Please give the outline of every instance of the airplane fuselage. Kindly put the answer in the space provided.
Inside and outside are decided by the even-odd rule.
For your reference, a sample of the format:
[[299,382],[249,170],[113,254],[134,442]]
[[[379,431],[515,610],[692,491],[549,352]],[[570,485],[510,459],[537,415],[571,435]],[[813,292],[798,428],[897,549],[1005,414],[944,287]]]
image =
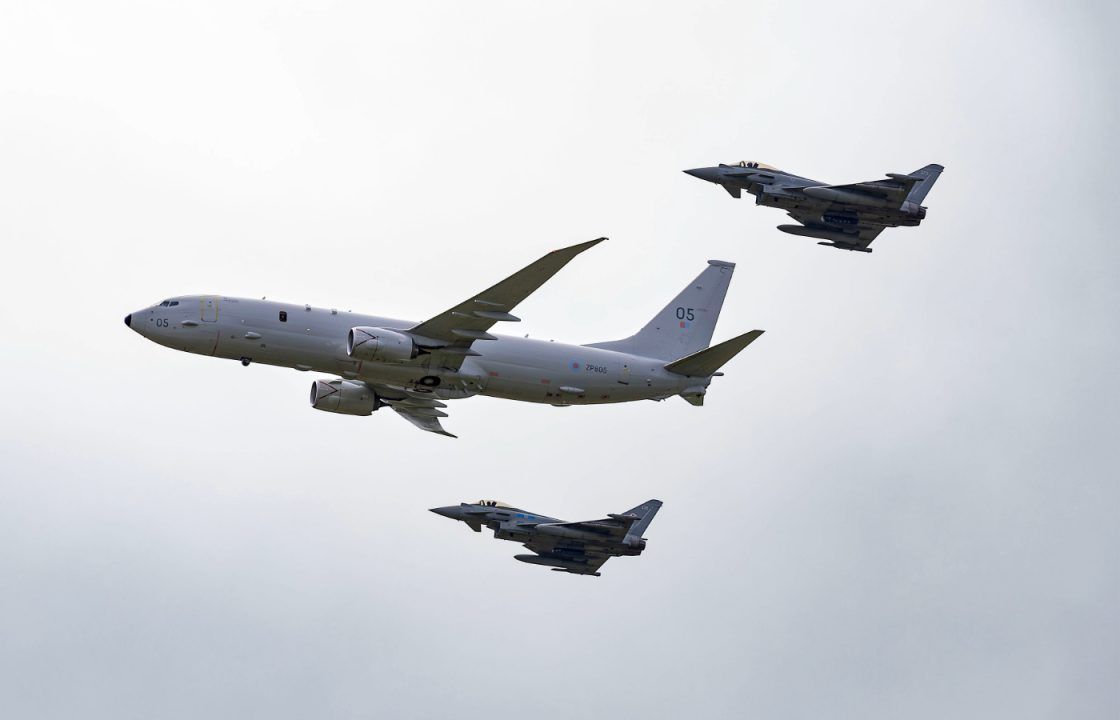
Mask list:
[[281,302],[219,296],[180,296],[131,314],[126,322],[134,330],[153,342],[178,350],[202,355],[332,374],[350,380],[428,393],[434,398],[453,399],[479,395],[564,406],[666,398],[682,392],[705,388],[711,378],[686,377],[664,370],[665,361],[603,349],[498,334],[496,340],[477,340],[471,348],[480,354],[464,358],[458,370],[442,366],[436,355],[423,354],[411,361],[398,363],[361,361],[347,356],[346,341],[349,329],[364,326],[403,331],[417,324],[409,321]]

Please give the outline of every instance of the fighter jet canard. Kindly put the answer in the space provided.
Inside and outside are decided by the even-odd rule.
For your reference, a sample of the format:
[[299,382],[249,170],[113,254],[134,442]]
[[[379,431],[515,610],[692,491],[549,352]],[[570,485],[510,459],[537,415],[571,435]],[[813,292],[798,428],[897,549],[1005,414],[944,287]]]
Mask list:
[[918,226],[926,216],[927,208],[921,204],[943,170],[941,165],[931,164],[909,174],[888,173],[886,179],[842,185],[830,185],[782,171],[763,163],[743,161],[736,164],[686,170],[687,174],[720,185],[735,198],[740,198],[743,189],[755,196],[757,205],[781,208],[801,225],[777,225],[782,232],[823,240],[817,244],[853,251],[870,253],[869,244],[887,227]]
[[650,500],[624,513],[610,514],[604,519],[579,522],[567,522],[519,509],[499,501],[481,501],[431,509],[431,512],[466,523],[474,532],[481,532],[483,526],[493,530],[495,538],[520,542],[534,554],[514,555],[515,559],[525,563],[549,566],[555,571],[584,575],[600,576],[599,568],[611,557],[640,555],[647,544],[642,535],[662,505],[660,500]]
[[244,366],[254,362],[336,375],[312,382],[309,402],[314,409],[364,417],[386,406],[422,430],[454,437],[441,426],[447,401],[479,395],[560,406],[583,405],[666,399],[678,395],[693,405],[702,405],[709,385],[722,366],[763,333],[758,329],[709,347],[735,264],[714,260],[638,333],[621,340],[578,345],[489,333],[494,324],[520,320],[510,312],[576,256],[605,239],[601,238],[549,253],[508,278],[426,321],[416,322],[287,303],[212,295],[177,296],[128,315],[124,323],[151,341],[181,351],[241,361]]

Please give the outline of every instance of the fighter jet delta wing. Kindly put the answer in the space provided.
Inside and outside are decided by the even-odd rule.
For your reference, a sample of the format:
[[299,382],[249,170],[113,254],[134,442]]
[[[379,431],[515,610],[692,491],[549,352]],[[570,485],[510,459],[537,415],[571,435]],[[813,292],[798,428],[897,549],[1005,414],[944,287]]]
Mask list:
[[407,330],[421,345],[448,356],[443,363],[446,367],[458,368],[465,356],[479,354],[470,348],[474,342],[496,339],[487,332],[498,321],[516,322],[520,320],[510,313],[518,304],[539,288],[577,255],[603,241],[604,237],[551,252],[497,284],[452,308]]
[[534,537],[523,545],[538,557],[519,555],[514,558],[531,564],[552,565],[554,570],[576,574],[598,576],[600,567],[612,556],[640,554],[646,544],[641,536],[661,507],[662,501],[650,500],[622,514],[609,514],[607,518],[592,521],[539,523],[533,526]]
[[820,239],[829,241],[817,243],[823,245],[829,245],[837,248],[869,253],[873,251],[868,246],[883,231],[884,227],[861,221],[855,226],[842,227],[833,225],[827,225],[820,222],[821,216],[819,212],[794,211],[787,214],[802,225],[778,225],[778,229],[790,234]]
[[887,180],[882,180],[840,185],[811,186],[799,188],[806,196],[820,200],[837,203],[896,209],[900,209],[914,185],[925,179],[919,176],[890,173]]

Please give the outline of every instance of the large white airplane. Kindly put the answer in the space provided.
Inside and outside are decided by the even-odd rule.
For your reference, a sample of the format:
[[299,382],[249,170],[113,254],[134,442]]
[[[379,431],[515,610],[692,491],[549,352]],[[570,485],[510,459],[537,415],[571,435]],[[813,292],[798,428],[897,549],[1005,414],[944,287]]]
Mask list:
[[623,340],[576,345],[488,333],[497,322],[517,322],[511,311],[577,255],[605,239],[601,238],[552,252],[481,293],[421,323],[269,301],[208,295],[178,296],[126,316],[125,324],[151,341],[177,350],[218,357],[328,373],[342,377],[314,381],[309,400],[315,409],[364,417],[385,406],[423,430],[453,437],[440,424],[446,400],[480,395],[562,406],[665,399],[678,394],[692,405],[702,405],[707,388],[722,366],[764,332],[755,330],[709,347],[735,264],[713,260],[683,291],[636,334]]

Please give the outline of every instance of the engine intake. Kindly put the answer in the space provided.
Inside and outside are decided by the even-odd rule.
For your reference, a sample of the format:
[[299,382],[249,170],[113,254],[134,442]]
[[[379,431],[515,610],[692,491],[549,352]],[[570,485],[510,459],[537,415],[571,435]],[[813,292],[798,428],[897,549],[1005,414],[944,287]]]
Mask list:
[[310,393],[310,405],[315,409],[343,414],[365,416],[369,415],[380,407],[380,402],[375,393],[365,384],[343,380],[318,380],[313,383]]
[[387,362],[404,362],[416,357],[419,352],[412,338],[400,332],[374,327],[354,327],[348,332],[346,347],[348,356],[364,361]]

